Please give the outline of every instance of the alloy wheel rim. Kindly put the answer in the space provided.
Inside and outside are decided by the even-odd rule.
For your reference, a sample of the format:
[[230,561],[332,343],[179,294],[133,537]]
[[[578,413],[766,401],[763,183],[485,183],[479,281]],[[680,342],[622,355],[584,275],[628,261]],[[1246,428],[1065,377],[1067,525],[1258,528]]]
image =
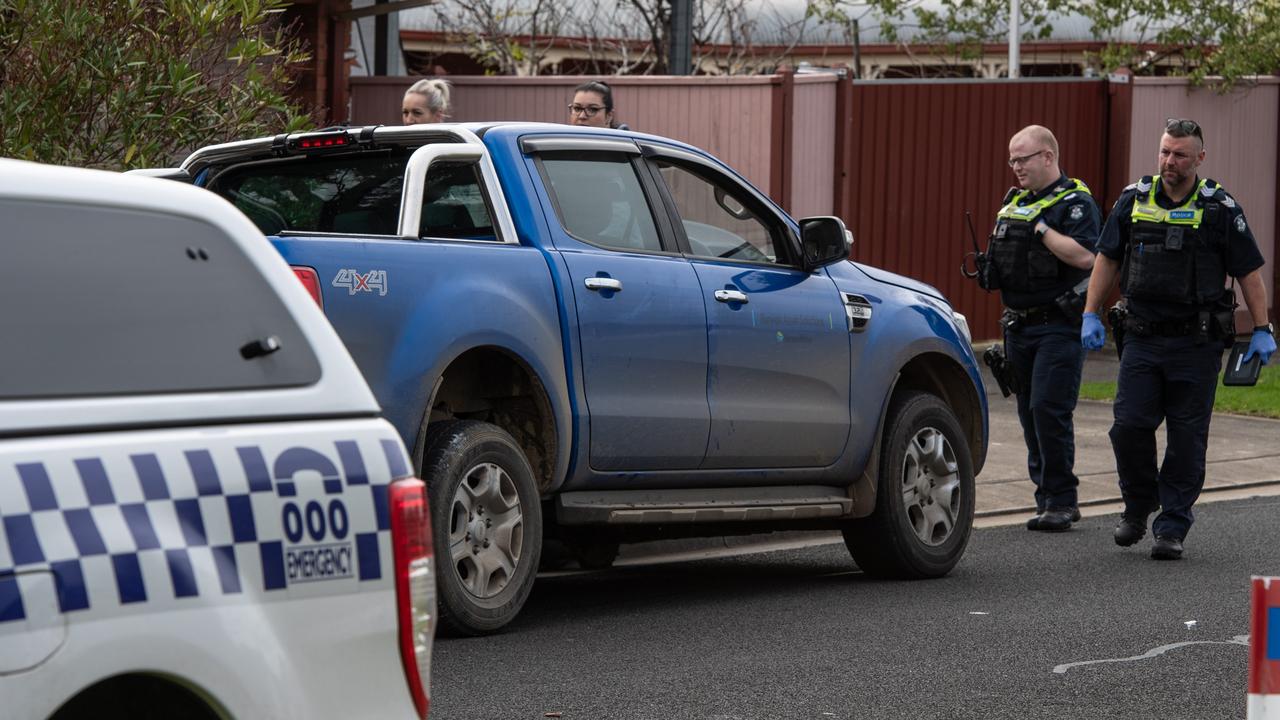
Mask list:
[[460,584],[474,597],[482,599],[492,598],[502,592],[511,582],[519,565],[523,548],[523,519],[519,495],[514,482],[505,470],[493,463],[480,463],[466,472],[456,486],[450,503],[449,548],[453,571]]
[[908,443],[904,460],[900,489],[905,515],[917,538],[927,546],[937,546],[946,542],[954,532],[959,515],[961,499],[961,482],[955,453],[945,435],[935,428],[926,427],[919,430]]

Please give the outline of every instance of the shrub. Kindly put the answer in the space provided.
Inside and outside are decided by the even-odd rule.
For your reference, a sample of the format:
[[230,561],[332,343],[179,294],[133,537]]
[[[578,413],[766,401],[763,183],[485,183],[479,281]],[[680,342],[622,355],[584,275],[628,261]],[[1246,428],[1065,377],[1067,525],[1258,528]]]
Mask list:
[[281,23],[283,0],[0,0],[0,155],[49,163],[115,169],[174,165],[192,149],[215,142],[310,127],[313,112],[288,98],[294,70],[308,58],[295,34]]

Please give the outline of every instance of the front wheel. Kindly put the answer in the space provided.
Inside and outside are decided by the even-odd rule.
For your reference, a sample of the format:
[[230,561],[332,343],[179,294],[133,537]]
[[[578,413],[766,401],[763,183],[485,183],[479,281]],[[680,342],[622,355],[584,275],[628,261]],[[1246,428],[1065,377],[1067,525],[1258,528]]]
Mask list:
[[861,570],[872,576],[902,579],[934,578],[944,576],[956,565],[963,553],[972,530],[975,498],[975,481],[969,449],[953,411],[935,395],[910,391],[892,402],[882,443],[875,510],[871,516],[849,522],[843,531],[846,546]]
[[531,591],[539,561],[542,533],[541,506],[532,468],[518,445],[506,431],[491,424],[469,420],[447,422],[431,428],[424,455],[423,471],[432,505],[433,534],[441,626],[457,634],[476,635],[497,631],[515,618]]

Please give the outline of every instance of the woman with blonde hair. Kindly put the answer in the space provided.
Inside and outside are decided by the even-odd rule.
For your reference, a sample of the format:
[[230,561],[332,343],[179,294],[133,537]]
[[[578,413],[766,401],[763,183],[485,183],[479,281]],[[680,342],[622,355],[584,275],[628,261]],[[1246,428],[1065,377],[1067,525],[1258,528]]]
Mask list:
[[402,102],[402,124],[407,125],[444,122],[449,116],[451,85],[445,80],[437,79],[423,79],[416,82],[405,92]]

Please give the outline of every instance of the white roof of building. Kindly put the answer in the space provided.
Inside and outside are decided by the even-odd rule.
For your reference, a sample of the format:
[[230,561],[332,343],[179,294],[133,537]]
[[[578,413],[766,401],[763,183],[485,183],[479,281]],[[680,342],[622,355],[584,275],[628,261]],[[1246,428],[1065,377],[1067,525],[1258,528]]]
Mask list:
[[[801,44],[850,43],[850,27],[805,18],[806,0],[746,0],[743,10],[751,27],[752,41],[757,44],[789,43],[797,28],[804,28]],[[598,37],[643,39],[647,37],[643,24],[622,6],[613,17],[593,0],[561,0],[566,11],[558,29],[544,28],[543,32],[570,37],[594,36]],[[1135,24],[1108,36],[1098,36],[1089,18],[1076,14],[1050,15],[1051,34],[1042,42],[1104,41],[1121,39],[1133,41],[1143,39],[1140,28]],[[399,26],[401,30],[436,31],[460,27],[459,14],[449,1],[429,6],[407,9],[400,13]],[[860,21],[859,32],[862,44],[888,43],[881,31],[881,14],[869,7],[855,7],[846,12]],[[518,11],[526,6],[532,8],[535,0],[480,0],[479,4],[489,2],[497,9],[502,9],[509,18],[504,27],[513,32],[528,22],[529,15]],[[910,42],[919,37],[919,32],[909,21],[896,28],[900,41]],[[1007,33],[1002,26],[991,39],[996,42],[1002,42]],[[936,0],[926,0],[921,7],[942,7]],[[719,42],[728,42],[728,37],[720,37]],[[598,27],[606,22],[613,27]],[[1023,28],[1031,30],[1024,19]],[[449,19],[442,23],[441,16]]]

